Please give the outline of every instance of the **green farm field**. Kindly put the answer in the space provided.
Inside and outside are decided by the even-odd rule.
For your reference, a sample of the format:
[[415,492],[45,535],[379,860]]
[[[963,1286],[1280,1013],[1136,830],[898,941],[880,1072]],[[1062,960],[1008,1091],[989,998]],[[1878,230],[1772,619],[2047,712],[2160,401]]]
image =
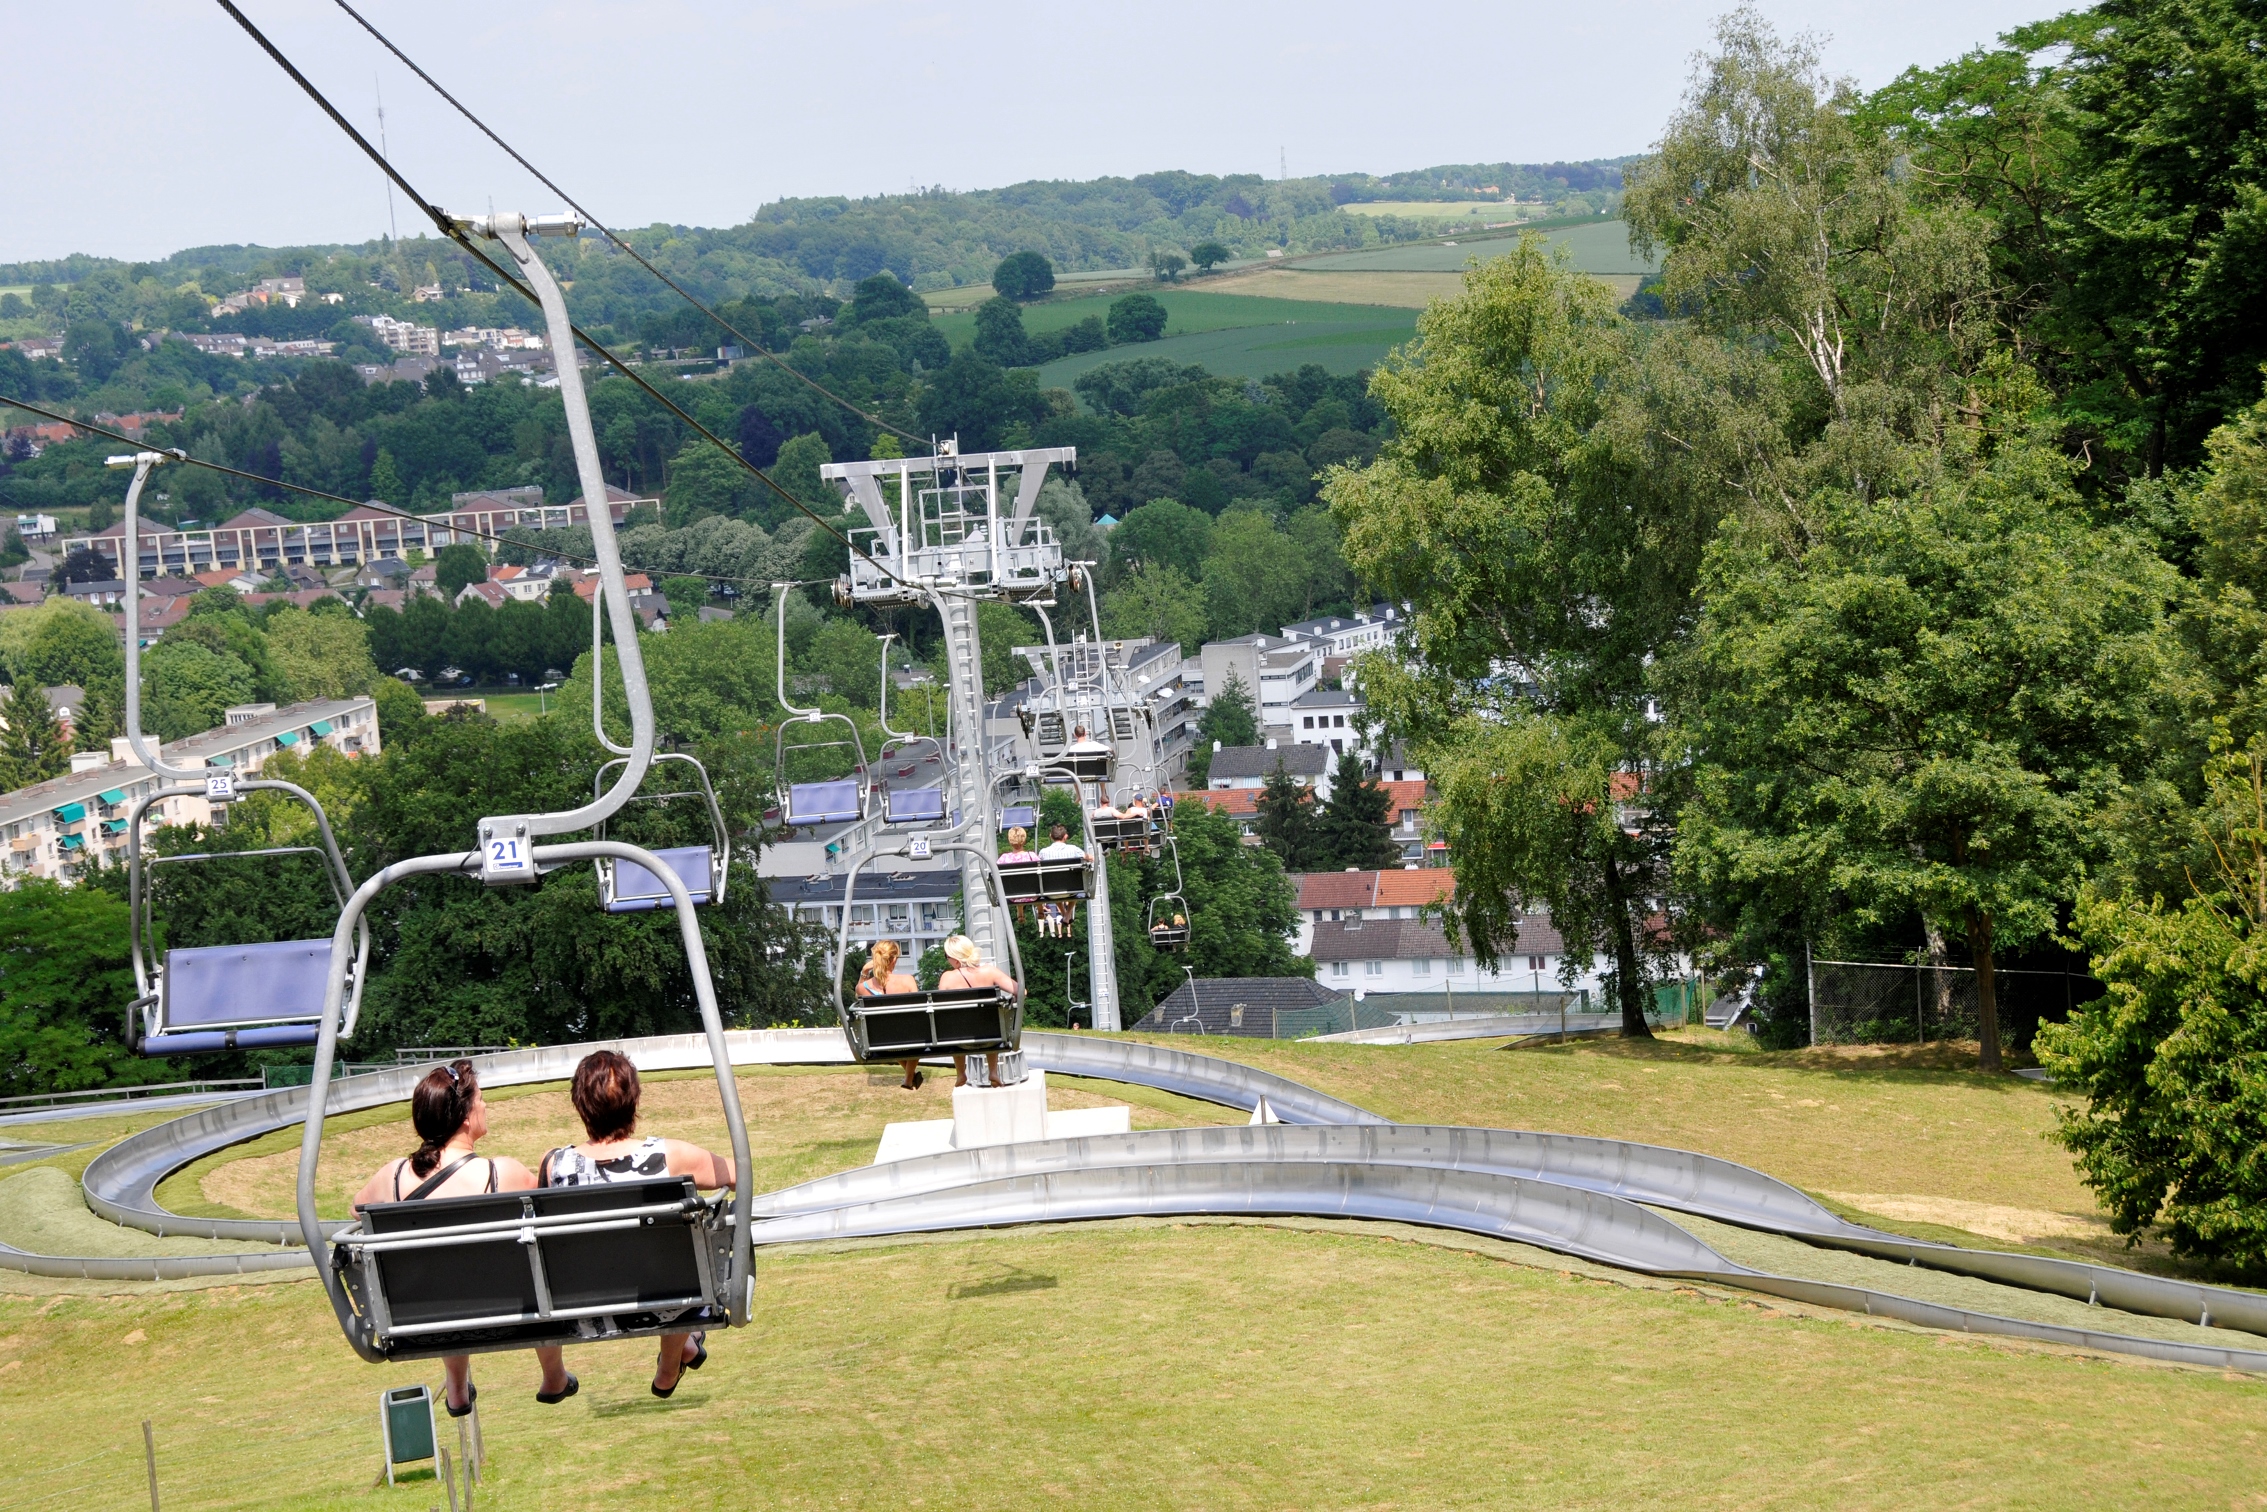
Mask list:
[[[476,1361],[489,1461],[477,1505],[499,1509],[684,1505],[1181,1508],[1386,1507],[2179,1507],[2251,1505],[2267,1445],[2267,1381],[1923,1330],[1697,1285],[1654,1281],[1526,1248],[1386,1223],[1178,1221],[1082,1224],[777,1249],[761,1259],[756,1326],[711,1337],[712,1363],[664,1403],[646,1393],[651,1351],[628,1343],[570,1350],[582,1393],[558,1408],[535,1404],[533,1362],[507,1354]],[[1202,1050],[1266,1065],[1395,1117],[1610,1133],[1741,1158],[1893,1227],[1969,1242],[2119,1253],[2061,1153],[2042,1138],[2059,1100],[2050,1087],[1978,1075],[1962,1051],[1758,1054],[1732,1038],[1688,1030],[1659,1042],[1502,1050],[1490,1042],[1382,1048],[1207,1040]],[[139,1421],[151,1418],[166,1509],[388,1507],[418,1512],[446,1502],[428,1472],[377,1488],[376,1392],[440,1376],[434,1364],[364,1367],[344,1348],[312,1281],[136,1287],[0,1276],[0,1507],[138,1506],[147,1494]],[[888,1075],[847,1068],[748,1071],[741,1079],[761,1186],[868,1161],[884,1121],[942,1114],[943,1086],[902,1094]],[[1976,1306],[2087,1309],[1693,1222],[1736,1259]],[[226,1151],[167,1182],[168,1204],[222,1214],[287,1212],[297,1143],[286,1136]],[[335,1209],[361,1172],[411,1142],[399,1107],[356,1115],[326,1130],[321,1205]],[[489,1144],[525,1159],[569,1132],[571,1113],[556,1086],[499,1090]],[[1140,1128],[1232,1118],[1223,1110],[1111,1084],[1050,1079],[1056,1107],[1124,1100]],[[651,1079],[654,1127],[706,1141],[721,1135],[712,1082],[674,1073]],[[41,1209],[76,1202],[65,1171],[43,1164],[0,1181],[0,1239],[21,1242]],[[80,1239],[119,1233],[78,1209]],[[100,1141],[120,1131],[91,1120],[67,1132]]]
[[[1521,235],[1507,231],[1490,233],[1482,239],[1449,243],[1422,243],[1314,256],[1297,260],[1298,269],[1320,272],[1460,272],[1473,258],[1485,262],[1514,251]],[[1553,252],[1564,251],[1574,271],[1603,275],[1647,274],[1658,269],[1658,259],[1641,259],[1629,248],[1627,225],[1616,218],[1535,232]]]

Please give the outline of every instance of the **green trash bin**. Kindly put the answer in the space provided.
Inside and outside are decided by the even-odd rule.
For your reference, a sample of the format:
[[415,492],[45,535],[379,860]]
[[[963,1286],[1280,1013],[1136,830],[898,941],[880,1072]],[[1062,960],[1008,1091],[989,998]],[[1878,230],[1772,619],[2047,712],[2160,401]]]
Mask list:
[[432,1412],[432,1395],[429,1385],[420,1385],[388,1389],[381,1393],[381,1421],[385,1450],[387,1483],[393,1484],[394,1468],[398,1465],[436,1459],[437,1443]]

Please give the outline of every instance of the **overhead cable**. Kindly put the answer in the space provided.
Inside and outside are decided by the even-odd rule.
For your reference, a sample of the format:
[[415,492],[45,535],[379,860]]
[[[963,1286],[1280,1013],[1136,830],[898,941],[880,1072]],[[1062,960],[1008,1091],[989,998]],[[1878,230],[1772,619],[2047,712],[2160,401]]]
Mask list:
[[346,0],[334,0],[344,12],[519,165],[560,198],[612,244],[740,342],[806,386],[873,425],[926,446],[928,439],[859,408],[854,402],[820,384],[765,347],[761,341],[748,336],[646,258],[529,161],[421,67]]
[[[495,274],[500,281],[540,307],[540,299],[512,272],[507,270],[472,240],[465,228],[420,193],[231,0],[215,0],[370,159],[424,211],[443,235]],[[569,323],[572,336],[709,443],[886,578],[908,588],[913,587],[761,468],[658,390],[639,373],[579,327]],[[574,352],[554,353],[554,360],[575,361]]]

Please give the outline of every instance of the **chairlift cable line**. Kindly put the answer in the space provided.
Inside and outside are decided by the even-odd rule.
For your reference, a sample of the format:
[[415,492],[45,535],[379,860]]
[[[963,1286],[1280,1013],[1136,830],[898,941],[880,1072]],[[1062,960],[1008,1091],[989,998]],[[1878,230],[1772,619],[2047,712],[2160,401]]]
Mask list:
[[[231,0],[216,1],[351,140],[422,208],[440,232],[530,302],[541,305],[534,291],[480,248],[451,216],[426,199]],[[909,589],[915,588],[836,528],[809,505],[667,397],[639,373],[580,328],[569,323],[571,335],[735,463],[874,568],[882,576]]]
[[929,439],[900,428],[811,379],[755,339],[749,337],[647,259],[530,162],[389,39],[346,0],[334,0],[344,12],[519,165],[559,197],[612,244],[748,348],[816,392],[869,423],[919,444]]

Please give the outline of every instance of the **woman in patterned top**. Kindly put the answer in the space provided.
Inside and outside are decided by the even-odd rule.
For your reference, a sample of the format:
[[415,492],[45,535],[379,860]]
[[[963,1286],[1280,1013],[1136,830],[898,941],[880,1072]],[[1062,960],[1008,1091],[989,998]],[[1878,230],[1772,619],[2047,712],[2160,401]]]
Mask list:
[[[582,1143],[553,1149],[544,1156],[537,1175],[543,1186],[568,1186],[640,1180],[664,1176],[690,1176],[704,1191],[735,1186],[734,1162],[687,1142],[653,1136],[635,1137],[641,1087],[635,1066],[617,1051],[598,1050],[583,1058],[574,1075],[569,1095],[589,1137]],[[663,1335],[652,1390],[656,1397],[669,1398],[687,1370],[699,1370],[707,1361],[704,1334],[698,1331]]]

